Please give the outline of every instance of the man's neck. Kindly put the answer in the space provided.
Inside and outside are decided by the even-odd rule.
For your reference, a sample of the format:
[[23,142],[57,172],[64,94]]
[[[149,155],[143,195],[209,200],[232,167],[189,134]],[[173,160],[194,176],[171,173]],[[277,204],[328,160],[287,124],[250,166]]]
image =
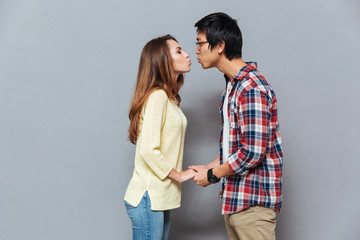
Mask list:
[[222,57],[218,63],[217,67],[219,71],[223,72],[229,79],[232,79],[239,71],[241,69],[245,66],[248,65],[240,58],[230,60],[228,59],[224,56],[222,56]]

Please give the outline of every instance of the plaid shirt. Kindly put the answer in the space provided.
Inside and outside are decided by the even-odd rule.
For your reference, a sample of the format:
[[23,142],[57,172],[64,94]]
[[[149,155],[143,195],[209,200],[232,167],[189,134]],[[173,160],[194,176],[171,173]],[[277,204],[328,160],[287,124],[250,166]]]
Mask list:
[[[248,63],[230,81],[232,86],[228,99],[227,113],[229,120],[229,156],[227,160],[231,169],[237,174],[235,175],[222,178],[222,195],[223,199],[222,214],[229,214],[241,211],[253,205],[260,205],[280,211],[282,203],[282,175],[283,155],[277,111],[277,100],[274,92],[269,84],[264,77],[258,72],[256,63]],[[223,132],[223,105],[226,94],[226,88],[219,108],[222,127],[220,141],[220,164],[224,162],[222,150]],[[226,83],[230,80],[225,75]]]

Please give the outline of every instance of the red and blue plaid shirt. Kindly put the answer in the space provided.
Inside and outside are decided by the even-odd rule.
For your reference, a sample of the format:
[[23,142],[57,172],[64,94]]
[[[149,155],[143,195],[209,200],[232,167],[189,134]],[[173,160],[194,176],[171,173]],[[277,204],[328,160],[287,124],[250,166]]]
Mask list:
[[[238,212],[254,205],[260,205],[280,211],[282,203],[282,175],[283,155],[277,111],[277,100],[274,92],[262,74],[258,72],[256,63],[248,63],[230,80],[225,76],[227,83],[229,80],[232,86],[228,99],[227,111],[229,122],[229,156],[227,160],[231,169],[237,174],[235,175],[222,178],[222,195],[223,199],[222,214],[229,214]],[[222,158],[223,124],[223,105],[226,94],[226,88],[219,108],[220,112],[222,128],[220,142],[220,163],[225,162]]]

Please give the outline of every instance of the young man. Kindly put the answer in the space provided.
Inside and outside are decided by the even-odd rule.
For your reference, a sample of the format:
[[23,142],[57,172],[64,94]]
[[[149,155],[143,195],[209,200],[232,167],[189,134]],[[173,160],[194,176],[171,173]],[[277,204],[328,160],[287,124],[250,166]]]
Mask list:
[[198,173],[194,179],[197,184],[204,187],[222,180],[222,189],[220,195],[223,199],[222,209],[228,234],[230,239],[275,239],[276,211],[280,211],[282,203],[282,174],[283,156],[277,111],[277,100],[273,90],[265,78],[257,69],[257,63],[245,63],[242,59],[242,36],[236,20],[223,13],[215,13],[207,16],[196,23],[197,31],[197,47],[196,52],[198,60],[204,69],[216,67],[220,71],[224,73],[226,84],[220,107],[220,113],[222,128],[220,142],[220,156],[207,165],[190,166]]

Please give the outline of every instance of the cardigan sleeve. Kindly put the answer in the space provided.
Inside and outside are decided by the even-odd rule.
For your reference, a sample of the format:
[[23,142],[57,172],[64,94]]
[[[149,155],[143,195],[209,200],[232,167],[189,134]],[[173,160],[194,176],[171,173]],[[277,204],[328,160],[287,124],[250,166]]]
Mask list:
[[172,164],[167,161],[161,151],[161,133],[166,117],[166,113],[168,101],[168,98],[166,94],[163,90],[159,90],[150,94],[149,98],[148,98],[143,117],[142,129],[141,130],[142,140],[140,150],[140,154],[151,169],[161,180],[165,179],[173,168]]

